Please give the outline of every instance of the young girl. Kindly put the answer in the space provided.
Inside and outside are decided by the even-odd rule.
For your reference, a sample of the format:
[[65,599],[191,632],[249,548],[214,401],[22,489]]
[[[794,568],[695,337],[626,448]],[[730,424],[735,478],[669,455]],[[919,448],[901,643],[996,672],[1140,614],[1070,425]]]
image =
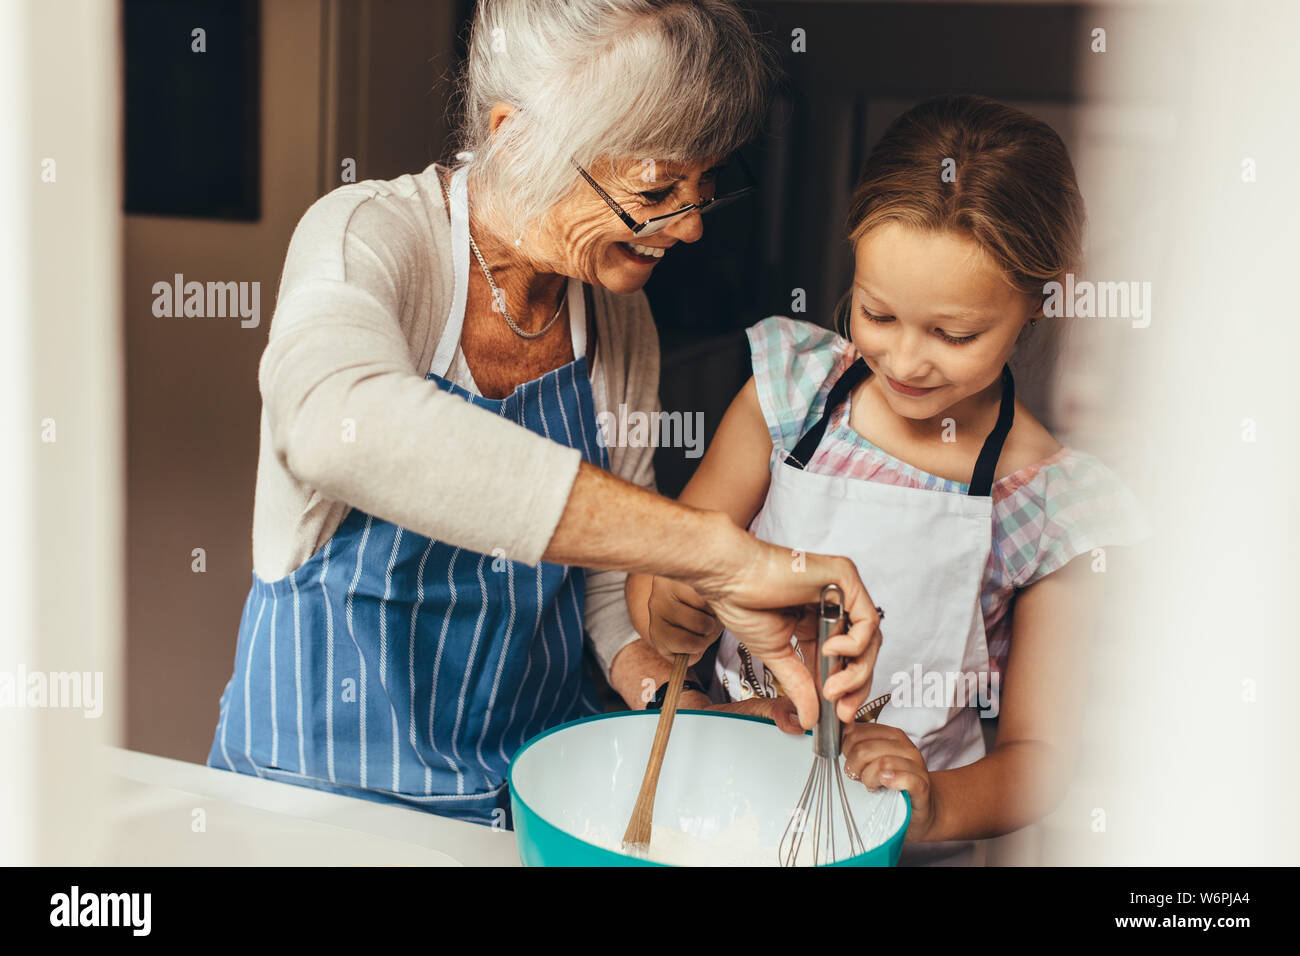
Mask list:
[[[854,707],[891,693],[877,721],[844,725],[844,772],[864,786],[908,790],[913,808],[902,863],[976,863],[975,841],[1019,829],[1053,809],[1064,793],[1073,759],[1085,666],[1082,611],[1097,605],[1107,546],[1132,543],[1145,535],[1145,522],[1133,496],[1096,457],[1058,443],[1016,397],[1007,358],[1041,318],[1045,284],[1074,270],[1079,261],[1084,213],[1071,162],[1059,137],[1041,121],[982,97],[951,95],[918,105],[892,124],[870,155],[853,196],[848,223],[856,264],[846,323],[842,301],[835,332],[785,317],[768,317],[748,330],[754,374],[732,404],[681,501],[724,511],[758,537],[792,549],[847,555],[883,612],[882,641],[868,688],[850,698]],[[770,672],[718,624],[692,589],[663,579],[634,576],[627,584],[629,607],[643,640],[720,637],[711,701],[694,692],[681,703],[768,715],[787,731],[798,730]],[[998,716],[996,746],[988,753],[979,716]]]

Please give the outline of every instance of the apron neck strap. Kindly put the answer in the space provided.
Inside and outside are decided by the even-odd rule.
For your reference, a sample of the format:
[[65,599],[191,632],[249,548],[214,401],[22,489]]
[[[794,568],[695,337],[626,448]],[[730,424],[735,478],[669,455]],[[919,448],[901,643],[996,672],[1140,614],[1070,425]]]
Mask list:
[[792,454],[784,459],[788,464],[802,470],[805,462],[810,460],[826,431],[834,409],[843,403],[852,389],[873,373],[860,356],[843,372],[830,391],[822,414],[813,426],[798,442]]
[[[428,370],[430,374],[445,377],[450,369],[460,342],[465,317],[471,257],[466,176],[468,168],[463,166],[452,172],[450,194],[435,169],[435,177],[443,194],[451,224],[452,268],[454,282],[453,295],[443,330]],[[570,330],[575,362],[586,355],[587,335],[584,283],[573,277],[567,277],[567,287]]]
[[466,179],[466,166],[453,171],[449,190],[444,187],[440,176],[435,172],[447,206],[451,228],[450,232],[453,284],[453,294],[442,332],[428,370],[430,374],[445,378],[451,366],[460,341],[466,309],[470,260]]
[[[1004,365],[1002,373],[1002,393],[998,419],[984,442],[973,471],[968,496],[985,497],[990,496],[997,463],[1014,418],[1014,381],[1009,365]],[[845,401],[850,391],[873,373],[860,356],[843,372],[830,391],[822,414],[810,430],[801,438],[791,455],[785,457],[785,463],[801,470],[820,444],[834,411]]]
[[986,438],[976,463],[970,484],[969,495],[983,497],[991,495],[996,466],[1014,418],[1014,382],[1009,365],[1004,365],[1002,376],[1002,394],[998,418],[992,430]]

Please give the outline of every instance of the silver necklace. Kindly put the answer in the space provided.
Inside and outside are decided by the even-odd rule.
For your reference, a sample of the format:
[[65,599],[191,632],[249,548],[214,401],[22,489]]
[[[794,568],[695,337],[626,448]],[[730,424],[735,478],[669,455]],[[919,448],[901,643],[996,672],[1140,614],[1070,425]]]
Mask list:
[[505,296],[496,285],[489,269],[471,234],[470,243],[473,251],[492,290],[494,300],[499,306],[511,330],[520,337],[526,339],[535,339],[541,337],[553,326],[560,316],[567,298],[569,284],[565,281],[565,288],[554,316],[538,331],[534,333],[528,333],[519,328],[506,307]]
[[[469,240],[473,251],[492,290],[494,302],[498,303],[511,330],[520,337],[526,339],[536,339],[545,334],[559,318],[567,298],[569,283],[565,282],[565,288],[554,316],[538,332],[528,333],[519,328],[507,309],[504,295],[496,285],[489,269],[471,233]],[[440,175],[438,181],[448,208],[450,211],[450,201],[447,189]]]

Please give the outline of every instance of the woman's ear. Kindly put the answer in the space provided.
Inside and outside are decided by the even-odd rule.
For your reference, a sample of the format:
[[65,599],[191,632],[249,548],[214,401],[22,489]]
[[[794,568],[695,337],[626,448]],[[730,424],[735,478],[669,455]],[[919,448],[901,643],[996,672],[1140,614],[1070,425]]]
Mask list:
[[499,101],[494,104],[490,113],[489,122],[489,131],[494,134],[503,121],[515,111],[512,105]]

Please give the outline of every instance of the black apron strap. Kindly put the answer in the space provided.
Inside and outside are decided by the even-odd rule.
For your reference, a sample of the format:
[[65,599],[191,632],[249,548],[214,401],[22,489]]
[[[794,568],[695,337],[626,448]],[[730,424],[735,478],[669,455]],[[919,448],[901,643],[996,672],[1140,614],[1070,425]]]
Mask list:
[[831,414],[847,397],[849,392],[872,373],[860,356],[842,374],[829,393],[822,415],[808,432],[799,441],[791,455],[785,459],[788,464],[802,470],[817,448],[828,426]]
[[[1003,446],[1014,420],[1014,381],[1009,365],[1004,365],[1002,376],[1002,393],[998,419],[983,445],[972,474],[968,496],[988,497],[991,493],[995,471]],[[849,392],[873,373],[860,356],[842,374],[829,393],[822,414],[810,430],[804,434],[791,454],[785,458],[785,463],[792,467],[803,470],[823,438],[835,409],[847,398]]]
[[983,497],[991,494],[995,471],[1005,440],[1011,428],[1014,417],[1014,382],[1009,365],[1004,365],[1002,376],[1002,392],[1000,409],[997,421],[985,441],[977,460],[972,476],[968,495]]

